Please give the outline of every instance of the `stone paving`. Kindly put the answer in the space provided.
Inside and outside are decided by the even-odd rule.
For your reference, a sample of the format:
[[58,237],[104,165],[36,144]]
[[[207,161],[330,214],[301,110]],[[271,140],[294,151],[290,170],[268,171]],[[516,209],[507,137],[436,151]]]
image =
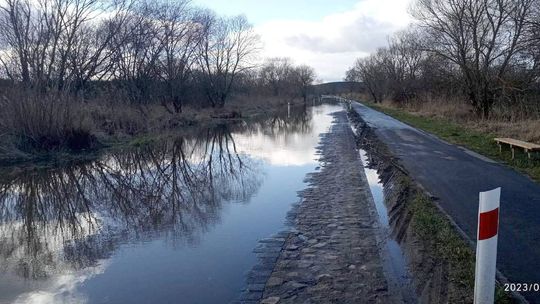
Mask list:
[[289,215],[290,231],[282,232],[271,238],[262,241],[256,251],[261,262],[248,274],[248,287],[240,299],[241,303],[389,303],[401,301],[388,291],[388,286],[385,278],[377,240],[380,232],[375,208],[357,149],[354,136],[349,124],[345,110],[334,113],[334,122],[329,132],[322,135],[319,148],[321,167],[319,171],[308,175],[307,180],[310,184],[308,188],[300,192],[301,202],[295,206]]

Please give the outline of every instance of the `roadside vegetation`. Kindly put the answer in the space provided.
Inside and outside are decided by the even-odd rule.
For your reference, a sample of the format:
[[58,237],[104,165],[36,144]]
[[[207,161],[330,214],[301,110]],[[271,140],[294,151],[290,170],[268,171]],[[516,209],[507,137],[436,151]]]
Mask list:
[[[412,215],[411,221],[415,232],[429,247],[434,256],[441,257],[448,262],[449,268],[449,280],[453,283],[464,287],[468,294],[472,295],[474,291],[474,280],[475,254],[471,248],[456,231],[447,218],[439,211],[428,197],[419,192],[411,200],[407,206]],[[512,300],[499,284],[496,287],[495,303],[501,304],[506,303],[512,303]]]
[[0,3],[0,160],[31,158],[35,156],[63,151],[74,152],[93,149],[117,140],[180,129],[217,120],[244,118],[265,113],[288,103],[305,103],[308,98],[308,89],[317,77],[310,66],[298,66],[286,58],[273,58],[262,61],[259,57],[260,42],[251,25],[244,16],[222,17],[207,9],[192,6],[189,1],[101,0],[7,0]]
[[[409,266],[416,280],[417,288],[423,289],[427,297],[436,297],[444,289],[443,295],[448,302],[467,303],[473,301],[474,287],[475,254],[467,238],[462,235],[443,212],[438,208],[436,203],[401,169],[399,164],[393,161],[391,152],[372,132],[368,125],[363,122],[359,114],[350,108],[349,114],[351,120],[359,131],[361,148],[367,151],[370,166],[375,166],[380,175],[380,179],[385,188],[385,203],[390,211],[390,222],[395,235],[401,246],[412,252],[421,252],[409,261]],[[496,303],[510,303],[514,300],[497,284],[496,289]],[[444,274],[441,279],[433,279],[432,275],[439,272]],[[442,283],[445,287],[436,285]],[[383,108],[390,111],[396,110]],[[420,253],[426,251],[425,255]]]
[[416,0],[411,7],[411,13],[416,22],[408,29],[390,38],[387,46],[379,49],[368,57],[358,59],[347,73],[346,80],[362,82],[368,99],[373,106],[410,124],[435,134],[450,142],[465,146],[479,153],[504,162],[528,174],[536,180],[540,180],[540,163],[538,159],[530,161],[516,148],[517,158],[512,160],[507,146],[501,155],[493,137],[508,137],[540,144],[540,49],[540,0],[460,0],[446,1]]
[[[432,102],[453,103],[459,111],[471,111],[477,119],[499,119],[511,122],[540,118],[540,47],[540,0],[416,0],[411,7],[411,13],[416,22],[408,29],[390,38],[387,46],[379,49],[368,57],[358,59],[347,72],[346,80],[363,82],[373,102],[378,103],[386,99],[405,104],[411,103],[428,104]],[[465,103],[470,106],[460,110]]]
[[[516,135],[524,134],[528,131],[531,136],[540,136],[538,129],[533,129],[532,127],[519,124],[514,125],[496,120],[467,120],[454,117],[444,111],[440,108],[428,113],[423,110],[414,110],[414,108],[408,107],[398,106],[394,103],[389,102],[385,102],[381,104],[366,103],[368,106],[385,113],[413,126],[431,133],[451,143],[465,147],[480,154],[504,163],[528,175],[533,179],[540,182],[540,156],[533,154],[532,159],[528,159],[527,154],[523,153],[519,148],[516,148],[515,158],[512,159],[511,152],[508,147],[503,146],[502,153],[499,152],[499,148],[493,139],[496,137],[505,137],[520,138]],[[540,125],[540,120],[535,122]]]

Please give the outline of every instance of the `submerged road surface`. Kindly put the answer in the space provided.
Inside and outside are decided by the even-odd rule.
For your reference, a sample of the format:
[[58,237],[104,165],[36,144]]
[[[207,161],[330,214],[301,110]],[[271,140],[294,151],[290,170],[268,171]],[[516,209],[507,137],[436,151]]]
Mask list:
[[[380,140],[385,143],[393,154],[400,159],[401,164],[417,182],[433,195],[439,198],[438,203],[453,219],[457,224],[472,240],[476,240],[476,232],[479,192],[502,186],[498,258],[498,269],[513,283],[540,283],[540,186],[529,178],[507,167],[468,150],[445,142],[428,133],[419,130],[361,104],[353,102],[353,107],[373,130]],[[540,302],[540,292],[522,293],[531,302]]]

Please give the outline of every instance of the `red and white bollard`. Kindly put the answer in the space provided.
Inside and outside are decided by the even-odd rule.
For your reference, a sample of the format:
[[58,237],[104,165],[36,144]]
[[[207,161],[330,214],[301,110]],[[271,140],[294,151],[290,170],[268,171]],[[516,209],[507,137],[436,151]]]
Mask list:
[[500,196],[501,188],[497,188],[492,190],[484,192],[480,192],[479,199],[478,231],[477,236],[476,262],[475,277],[474,300],[474,304],[494,304],[495,283],[498,233],[499,219]]

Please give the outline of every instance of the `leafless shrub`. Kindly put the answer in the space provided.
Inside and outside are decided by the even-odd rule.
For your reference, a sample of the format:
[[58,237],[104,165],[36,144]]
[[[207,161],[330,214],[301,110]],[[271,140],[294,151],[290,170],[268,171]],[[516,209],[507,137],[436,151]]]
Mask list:
[[84,118],[79,107],[63,95],[48,96],[40,96],[30,93],[19,93],[8,97],[4,96],[0,103],[0,107],[4,110],[0,112],[0,132],[14,139],[16,143],[16,147],[22,151],[30,152],[34,150],[45,151],[63,149],[79,150],[93,148],[96,142],[88,127],[84,125]]

